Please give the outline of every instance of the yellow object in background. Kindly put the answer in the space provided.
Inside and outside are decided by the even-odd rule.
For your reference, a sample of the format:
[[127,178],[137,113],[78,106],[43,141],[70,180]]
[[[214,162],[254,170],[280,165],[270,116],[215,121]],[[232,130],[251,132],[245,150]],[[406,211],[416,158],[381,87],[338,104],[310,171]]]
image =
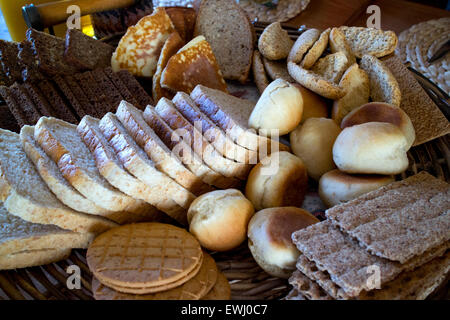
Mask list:
[[[36,5],[51,2],[55,2],[55,0],[0,0],[0,10],[1,10],[8,28],[10,34],[13,41],[21,41],[25,39],[25,34],[27,27],[23,18],[22,13],[22,7],[29,4],[33,4]],[[88,35],[93,37],[94,33],[93,28],[91,23],[90,16],[83,16],[81,20],[82,31]],[[64,37],[66,32],[67,28],[65,24],[62,24],[54,26],[55,35],[60,37]]]

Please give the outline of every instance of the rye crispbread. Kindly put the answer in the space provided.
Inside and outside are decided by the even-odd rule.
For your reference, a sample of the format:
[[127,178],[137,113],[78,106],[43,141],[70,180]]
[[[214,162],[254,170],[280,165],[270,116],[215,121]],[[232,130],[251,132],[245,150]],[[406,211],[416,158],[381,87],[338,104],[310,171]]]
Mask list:
[[293,288],[284,299],[285,300],[309,300],[299,292],[298,291],[297,289]]
[[413,146],[419,145],[450,133],[450,123],[431,99],[426,93],[411,73],[401,61],[398,57],[395,56],[383,59],[383,63],[388,67],[397,80],[402,94],[402,99],[400,107],[408,114],[413,124],[416,135],[416,139]]
[[362,246],[368,249],[371,253],[390,260],[404,263],[414,257],[420,255],[426,251],[450,240],[450,214],[450,188],[449,184],[432,176],[424,171],[416,175],[401,181],[395,182],[341,205],[336,206],[326,211],[327,217],[342,230],[358,240]]
[[325,292],[318,284],[310,279],[297,269],[289,279],[289,283],[300,293],[309,300],[330,300],[333,298]]
[[443,255],[450,245],[449,241],[418,256],[403,264],[375,256],[369,253],[356,242],[347,235],[343,233],[329,221],[324,221],[296,232],[291,237],[299,250],[303,254],[310,260],[315,263],[317,268],[322,271],[327,272],[333,282],[342,288],[349,297],[356,297],[364,290],[371,290],[371,283],[367,280],[373,273],[370,266],[378,266],[380,271],[380,286],[396,278],[401,272],[412,270],[430,261],[435,258]]

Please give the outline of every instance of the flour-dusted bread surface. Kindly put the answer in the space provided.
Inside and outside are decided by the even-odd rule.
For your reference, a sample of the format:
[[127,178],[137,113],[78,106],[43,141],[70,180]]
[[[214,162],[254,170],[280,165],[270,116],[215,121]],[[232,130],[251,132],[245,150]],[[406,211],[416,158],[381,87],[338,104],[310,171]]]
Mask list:
[[200,6],[195,27],[194,36],[203,35],[210,44],[216,57],[223,75],[225,79],[238,80],[242,82],[246,81],[251,67],[252,57],[255,45],[255,36],[253,28],[246,14],[234,0],[203,0]]
[[258,44],[258,48],[262,55],[268,59],[273,60],[278,60],[287,58],[294,43],[291,39],[287,31],[283,29],[280,22],[274,22],[266,27],[263,32],[259,38]]
[[86,213],[98,215],[107,215],[109,212],[105,209],[96,205],[96,204],[79,193],[62,175],[57,165],[45,152],[34,139],[34,127],[30,126],[24,126],[21,130],[20,135],[22,146],[28,157],[34,164],[37,170],[50,189],[56,196],[59,200],[69,207],[75,210]]
[[401,101],[401,93],[399,85],[396,79],[387,66],[381,61],[375,57],[370,55],[364,55],[360,62],[360,67],[368,74],[370,82],[370,95],[373,102],[384,102],[400,107]]
[[123,101],[119,106],[117,110],[116,115],[129,134],[143,150],[147,153],[148,157],[152,160],[158,170],[166,174],[182,186],[191,192],[198,195],[212,190],[204,182],[187,168],[183,164],[177,157],[173,156],[170,150],[147,123],[144,119],[142,112],[127,102]]
[[157,169],[152,161],[147,155],[136,143],[114,114],[108,112],[100,121],[99,126],[106,139],[127,171],[150,187],[152,190],[151,196],[154,196],[155,205],[162,211],[168,214],[173,218],[182,224],[186,224],[186,210],[195,198],[193,194],[174,181],[168,176]]
[[77,127],[78,132],[93,155],[98,169],[101,174],[110,184],[129,196],[139,200],[146,201],[141,203],[142,207],[142,213],[138,212],[126,216],[126,222],[129,223],[143,221],[157,221],[163,216],[156,207],[152,206],[153,202],[151,195],[152,191],[149,187],[126,171],[99,128],[99,120],[89,116],[85,116]]
[[372,28],[342,26],[338,28],[344,35],[346,40],[349,44],[353,52],[358,58],[362,58],[366,54],[372,55],[376,57],[382,57],[394,52],[398,42],[398,39],[396,35],[393,31],[385,31]]
[[65,229],[72,230],[78,232],[86,232],[99,233],[116,226],[117,224],[101,217],[86,214],[75,211],[67,207],[57,199],[49,189],[36,170],[33,164],[28,158],[22,147],[19,134],[0,129],[0,168],[1,172],[0,187],[0,200],[4,202],[4,206],[10,213],[30,222],[44,224],[53,224]]
[[129,27],[126,33],[121,39],[118,46],[111,59],[111,66],[115,72],[124,69],[130,71],[134,76],[152,77],[156,69],[159,56],[164,43],[171,33],[175,31],[172,21],[163,8],[159,7],[150,15],[144,17],[134,26]]
[[35,139],[39,144],[58,166],[63,175],[80,193],[100,206],[114,212],[120,212],[124,215],[134,212],[141,212],[141,202],[126,195],[109,184],[100,174],[96,166],[94,158],[79,135],[76,126],[58,119],[42,117],[35,127]]

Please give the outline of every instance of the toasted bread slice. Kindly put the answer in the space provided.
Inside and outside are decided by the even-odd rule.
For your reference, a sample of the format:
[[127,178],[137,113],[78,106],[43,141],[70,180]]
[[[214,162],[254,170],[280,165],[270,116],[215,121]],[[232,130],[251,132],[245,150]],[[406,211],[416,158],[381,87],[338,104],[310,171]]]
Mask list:
[[316,42],[320,38],[321,32],[317,29],[309,29],[302,33],[298,38],[291,49],[287,59],[288,62],[293,62],[297,64],[303,60],[304,56],[307,52]]
[[198,36],[192,40],[182,48],[174,55],[170,58],[161,76],[161,86],[175,93],[179,91],[190,93],[198,84],[206,85],[209,87],[227,92],[227,87],[222,75],[211,47],[203,36]]
[[291,39],[287,31],[282,28],[280,22],[274,22],[267,26],[259,38],[258,45],[259,50],[263,56],[270,60],[278,60],[287,58],[294,43]]
[[126,33],[121,39],[117,48],[112,57],[111,63],[112,69],[116,72],[123,69],[130,71],[134,76],[152,77],[157,67],[157,61],[164,43],[171,33],[175,31],[174,25],[162,7],[158,7],[152,14],[141,19],[135,26],[129,27]]
[[330,49],[332,53],[335,53],[341,51],[346,55],[349,65],[355,64],[356,60],[356,59],[354,54],[350,46],[345,37],[345,35],[341,32],[339,28],[333,28],[330,33],[329,37]]
[[321,56],[327,47],[329,42],[329,38],[331,30],[331,28],[327,29],[321,33],[319,38],[314,44],[311,48],[306,54],[300,64],[303,68],[308,69],[312,67],[317,61]]
[[160,83],[162,74],[170,58],[182,47],[184,43],[178,32],[173,32],[165,42],[158,60],[157,68],[152,80],[153,82],[152,89],[153,99],[156,104],[160,98],[164,97],[168,98],[172,98],[174,94],[170,91],[166,89],[162,88]]
[[177,110],[171,101],[164,98],[156,105],[155,110],[159,115],[169,126],[173,130],[180,132],[184,131],[184,137],[189,139],[192,150],[199,155],[209,167],[226,177],[237,178],[243,180],[247,179],[251,166],[241,163],[235,162],[223,156],[215,150],[213,146],[203,137],[203,133],[195,127],[179,112]]
[[124,167],[134,176],[151,188],[153,197],[158,204],[158,208],[165,212],[180,223],[185,225],[187,224],[186,211],[191,203],[196,198],[193,194],[181,186],[168,176],[158,170],[153,162],[146,154],[136,143],[114,114],[108,112],[100,121],[99,126],[103,134]]
[[326,98],[336,100],[342,98],[345,94],[345,89],[334,83],[325,79],[319,75],[309,70],[304,69],[297,64],[292,62],[288,62],[288,71],[291,76],[299,83],[305,87],[318,94]]
[[259,51],[257,50],[254,51],[252,69],[253,73],[253,77],[255,82],[258,89],[261,94],[269,84],[269,80],[266,74],[266,72],[263,64],[262,57]]
[[344,117],[353,110],[361,106],[369,101],[370,91],[370,85],[369,78],[366,72],[363,70],[355,63],[345,72],[339,84],[340,87],[344,88],[346,92],[345,96],[334,102],[332,110],[332,119],[339,125]]
[[388,67],[385,66],[384,63],[375,57],[370,55],[364,55],[360,62],[360,67],[368,74],[370,82],[370,95],[373,102],[384,102],[400,107],[401,99],[401,93],[399,85],[396,79]]
[[311,71],[321,76],[325,79],[336,84],[340,81],[343,74],[348,66],[348,60],[344,52],[340,51],[333,54],[328,55],[320,59],[315,63],[311,69]]
[[116,113],[117,118],[121,121],[122,125],[126,128],[129,134],[136,142],[147,154],[150,159],[154,162],[156,168],[170,177],[182,186],[194,194],[199,195],[213,190],[209,186],[182,164],[182,162],[172,154],[170,150],[152,129],[144,120],[142,112],[133,106],[123,101],[119,106]]
[[353,52],[358,58],[362,58],[366,54],[372,55],[376,57],[382,57],[388,55],[394,51],[397,45],[398,41],[396,34],[392,31],[384,31],[372,28],[342,26],[338,29],[343,33]]
[[36,170],[33,164],[28,158],[22,147],[19,134],[0,129],[0,201],[3,201],[6,209],[12,214],[30,222],[42,224],[52,224],[64,229],[71,230],[78,232],[84,232],[101,233],[118,225],[111,221],[98,216],[81,213],[69,208],[59,201],[49,189]]

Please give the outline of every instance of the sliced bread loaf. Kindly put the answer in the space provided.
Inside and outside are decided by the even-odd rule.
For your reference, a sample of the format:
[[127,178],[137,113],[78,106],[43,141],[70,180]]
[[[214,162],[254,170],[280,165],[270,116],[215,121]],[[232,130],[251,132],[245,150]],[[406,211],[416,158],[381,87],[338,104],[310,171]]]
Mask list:
[[94,156],[97,167],[102,176],[112,185],[118,189],[131,197],[145,201],[149,204],[146,211],[142,214],[147,222],[151,220],[157,221],[162,217],[162,213],[157,210],[152,204],[157,206],[158,204],[154,197],[152,191],[149,187],[126,171],[126,170],[120,162],[116,155],[99,128],[99,119],[93,118],[89,116],[85,116],[77,127],[77,130],[86,145]]
[[30,222],[45,224],[53,224],[65,229],[81,232],[100,233],[118,225],[116,223],[98,216],[90,215],[75,211],[67,207],[59,201],[49,189],[36,170],[33,164],[28,158],[25,152],[22,148],[19,134],[0,129],[0,168],[1,172],[0,185],[0,201],[3,201],[5,207],[10,213]]
[[164,144],[158,136],[145,121],[141,111],[123,100],[117,109],[116,116],[127,130],[129,134],[143,150],[147,153],[148,157],[152,160],[158,170],[166,174],[182,186],[191,192],[196,195],[200,195],[206,192],[212,191],[211,187],[203,182],[200,178],[196,176],[184,166],[180,160],[172,154],[168,147]]
[[241,99],[217,90],[198,85],[191,94],[191,98],[193,99],[201,111],[206,114],[209,118],[238,144],[253,151],[259,151],[259,158],[264,157],[265,150],[268,153],[272,151],[287,151],[290,149],[283,144],[259,135],[253,130],[249,129],[248,124],[248,119],[256,104],[252,101]]
[[257,152],[245,148],[235,143],[200,110],[192,99],[188,94],[179,91],[172,101],[177,109],[191,124],[202,128],[203,135],[216,149],[219,152],[226,157],[232,160],[243,163],[253,164],[257,164]]
[[28,124],[32,124],[32,121],[30,121],[25,113],[24,113],[19,104],[15,99],[11,91],[8,87],[4,86],[0,86],[0,94],[3,98],[7,105],[12,115],[13,115],[19,126],[22,126]]
[[108,112],[101,120],[99,124],[101,130],[122,164],[128,171],[151,188],[151,195],[154,196],[159,208],[166,213],[179,222],[185,225],[187,224],[186,211],[195,198],[195,196],[168,176],[157,169],[155,165],[147,155],[135,142],[114,114]]
[[199,155],[208,166],[226,177],[230,177],[237,178],[242,180],[246,179],[251,168],[251,166],[243,163],[239,163],[224,157],[203,137],[203,132],[200,131],[179,113],[172,102],[166,98],[162,98],[154,108],[159,115],[169,126],[173,130],[184,132],[185,136],[189,138],[191,147],[197,155]]
[[96,166],[94,158],[83,142],[77,131],[76,126],[55,118],[42,117],[35,127],[35,139],[49,156],[58,166],[61,172],[71,185],[87,198],[91,200],[99,206],[111,211],[119,212],[123,215],[128,215],[128,213],[142,213],[146,206],[144,202],[132,198],[124,194],[109,184],[100,174]]
[[189,136],[185,137],[184,132],[176,132],[170,128],[154,109],[152,106],[148,106],[144,112],[144,119],[176,157],[178,157],[183,163],[188,168],[197,176],[207,183],[222,189],[237,187],[241,184],[239,180],[232,178],[225,177],[205,164],[203,160],[192,149],[189,142]]
[[244,83],[248,77],[252,62],[252,58],[255,45],[255,35],[254,30],[245,12],[234,0],[203,0],[199,8],[194,32],[194,36],[203,35],[210,44],[225,79],[238,80]]
[[34,138],[34,127],[30,126],[25,126],[21,128],[20,137],[22,146],[28,157],[34,164],[41,177],[58,199],[66,205],[71,208],[78,211],[91,214],[108,216],[109,211],[96,205],[94,202],[86,198],[70,185],[60,172],[58,167],[54,161],[50,159],[44,151],[37,143]]

